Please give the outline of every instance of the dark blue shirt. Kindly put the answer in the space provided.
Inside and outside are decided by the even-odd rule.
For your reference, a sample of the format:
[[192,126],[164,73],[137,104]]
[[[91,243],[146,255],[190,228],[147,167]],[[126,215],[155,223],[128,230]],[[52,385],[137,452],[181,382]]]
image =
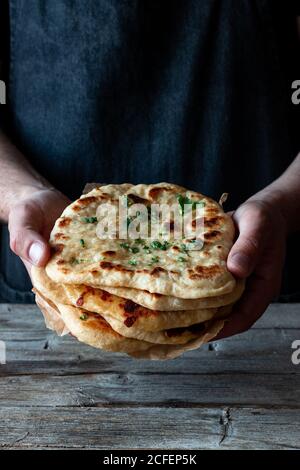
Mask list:
[[[88,181],[147,183],[165,181],[177,183],[216,198],[223,192],[230,192],[228,209],[232,209],[280,175],[296,155],[299,145],[295,128],[295,111],[291,104],[291,81],[297,78],[293,69],[297,62],[295,12],[273,1],[256,0],[101,0],[84,2],[80,0],[11,0],[9,4],[8,101],[4,125],[13,140],[40,173],[71,198],[77,198]],[[0,298],[10,301],[31,301],[30,285],[20,261],[8,251],[8,233],[3,227],[0,257]],[[285,278],[283,293],[291,295],[300,291],[299,276],[295,276],[293,264],[299,266],[300,256],[299,243],[297,239]]]

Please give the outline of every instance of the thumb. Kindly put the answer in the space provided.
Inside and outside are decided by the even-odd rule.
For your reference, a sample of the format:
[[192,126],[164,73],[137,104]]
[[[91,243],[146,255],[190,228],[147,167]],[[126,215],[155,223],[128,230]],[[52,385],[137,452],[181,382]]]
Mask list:
[[249,276],[253,271],[261,253],[264,242],[266,231],[266,216],[263,208],[255,203],[246,203],[239,207],[237,211],[233,214],[233,219],[239,232],[239,235],[229,254],[227,262],[228,269],[235,275],[243,278]]
[[36,266],[44,266],[48,261],[50,254],[50,248],[47,242],[40,233],[43,227],[44,219],[42,211],[37,206],[29,204],[21,204],[13,208],[9,216],[9,222],[8,226],[10,234],[10,247],[13,252],[23,259]]

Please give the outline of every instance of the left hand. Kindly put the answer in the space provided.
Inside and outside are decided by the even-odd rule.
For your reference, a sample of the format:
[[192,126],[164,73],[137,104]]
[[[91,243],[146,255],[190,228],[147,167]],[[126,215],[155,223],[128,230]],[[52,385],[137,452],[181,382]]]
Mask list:
[[229,320],[214,341],[246,331],[257,321],[280,291],[282,271],[285,257],[285,249],[287,233],[287,224],[278,204],[270,198],[258,198],[254,196],[239,207],[233,214],[233,219],[239,235],[228,256],[227,266],[234,276],[240,278],[247,278],[245,291],[241,299],[234,307]]

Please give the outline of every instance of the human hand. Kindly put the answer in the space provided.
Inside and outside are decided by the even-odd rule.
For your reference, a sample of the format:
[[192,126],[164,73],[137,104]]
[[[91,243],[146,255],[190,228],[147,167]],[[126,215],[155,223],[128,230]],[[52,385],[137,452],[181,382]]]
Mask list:
[[43,189],[31,188],[26,188],[16,202],[10,206],[8,220],[8,226],[10,234],[10,246],[13,252],[21,258],[30,274],[31,265],[40,266],[45,266],[50,256],[50,248],[48,244],[49,235],[56,219],[60,216],[65,207],[70,203],[69,199],[57,190],[47,188]]
[[227,265],[232,274],[239,278],[247,278],[245,291],[241,299],[234,307],[229,320],[214,341],[246,331],[257,321],[264,312],[269,304],[280,292],[282,270],[284,262],[287,231],[287,225],[284,217],[277,202],[271,198],[258,198],[254,196],[239,207],[233,214],[233,219],[239,235],[228,256]]

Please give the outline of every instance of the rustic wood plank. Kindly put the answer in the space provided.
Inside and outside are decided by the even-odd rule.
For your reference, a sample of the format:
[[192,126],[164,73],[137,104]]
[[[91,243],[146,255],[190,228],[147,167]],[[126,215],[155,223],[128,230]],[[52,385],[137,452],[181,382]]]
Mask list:
[[291,363],[291,343],[300,337],[300,304],[273,304],[262,319],[247,333],[193,351],[176,360],[164,362],[136,361],[124,355],[106,353],[81,344],[69,336],[61,338],[45,328],[42,316],[35,306],[0,305],[0,340],[5,340],[7,347],[7,364],[0,367],[0,446],[11,448],[142,448],[173,449],[244,448],[271,449],[296,448],[300,441],[300,367]]
[[58,407],[63,406],[78,407],[82,406],[91,407],[110,405],[154,405],[163,407],[172,406],[189,406],[210,404],[231,406],[238,405],[254,405],[261,406],[278,405],[299,407],[300,414],[300,375],[260,374],[209,374],[204,375],[192,374],[181,375],[175,374],[98,373],[92,374],[67,376],[61,377],[36,375],[32,376],[4,377],[0,379],[0,402],[2,407],[17,406],[23,407],[28,406]]
[[215,350],[210,350],[206,347],[196,352],[187,353],[181,358],[172,361],[164,362],[136,361],[122,355],[110,354],[94,350],[81,345],[72,339],[60,339],[59,347],[50,343],[49,349],[45,351],[28,343],[23,344],[21,349],[15,350],[13,342],[7,342],[7,364],[0,367],[0,375],[10,376],[32,374],[49,374],[62,375],[111,372],[131,373],[133,372],[140,373],[206,374],[229,373],[235,372],[248,373],[261,373],[300,374],[299,366],[292,365],[291,358],[292,351],[291,344],[296,339],[300,339],[300,330],[298,335],[291,335],[283,331],[287,338],[282,339],[281,335],[272,335],[269,339],[264,335],[258,335],[253,332],[245,334],[245,341],[234,340],[226,341],[214,345]]
[[298,410],[290,409],[223,408],[204,407],[191,409],[181,408],[172,409],[142,408],[123,408],[105,409],[101,408],[83,409],[73,409],[63,408],[51,410],[49,408],[23,409],[16,408],[2,409],[0,415],[0,447],[13,449],[18,448],[70,448],[107,449],[255,449],[288,449],[299,448],[300,423]]

